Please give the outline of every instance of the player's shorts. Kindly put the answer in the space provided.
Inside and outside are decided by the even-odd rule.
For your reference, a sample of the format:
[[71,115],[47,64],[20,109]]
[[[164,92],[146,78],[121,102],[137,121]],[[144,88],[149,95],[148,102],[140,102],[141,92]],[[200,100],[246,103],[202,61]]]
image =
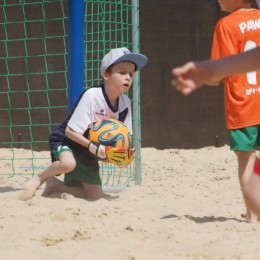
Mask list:
[[78,158],[74,155],[74,157],[76,161],[76,167],[70,172],[65,174],[64,177],[64,181],[65,185],[72,186],[80,186],[82,185],[81,182],[90,184],[101,185],[102,183],[100,176],[99,171],[91,167],[84,165],[80,162],[79,162]]
[[256,126],[251,126],[243,128],[238,129],[230,130],[230,150],[237,151],[246,151],[250,152],[260,145],[260,125],[254,125]]
[[52,153],[55,159],[58,160],[59,160],[59,155],[63,152],[68,151],[72,153],[73,153],[71,149],[67,146],[62,146],[62,145],[58,147],[52,151]]
[[82,186],[82,182],[90,184],[101,185],[102,183],[99,172],[98,168],[90,167],[85,165],[81,163],[69,147],[65,146],[59,146],[59,147],[53,150],[52,153],[56,160],[59,160],[59,156],[62,152],[67,151],[68,151],[74,154],[73,155],[76,161],[76,166],[73,171],[64,174],[64,181],[65,185],[70,186]]

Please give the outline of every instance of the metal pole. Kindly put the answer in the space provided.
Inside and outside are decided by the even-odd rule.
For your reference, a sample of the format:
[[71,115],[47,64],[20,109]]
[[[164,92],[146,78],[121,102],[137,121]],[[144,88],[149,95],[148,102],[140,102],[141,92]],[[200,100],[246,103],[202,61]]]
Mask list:
[[[142,180],[141,171],[141,133],[140,110],[140,88],[139,83],[140,77],[140,73],[139,71],[135,73],[133,80],[133,130],[135,138],[134,141],[134,147],[136,148],[135,155],[135,184],[141,184]],[[139,29],[139,0],[132,0],[132,17],[133,25],[132,30],[133,52],[140,52],[140,48],[139,43],[140,40],[139,35],[140,34]]]
[[69,32],[69,45],[68,58],[69,62],[68,67],[68,108],[69,112],[71,112],[78,98],[82,94],[83,88],[83,80],[84,80],[83,76],[84,70],[83,66],[84,62],[84,0],[68,0],[69,8],[69,24],[68,28]]

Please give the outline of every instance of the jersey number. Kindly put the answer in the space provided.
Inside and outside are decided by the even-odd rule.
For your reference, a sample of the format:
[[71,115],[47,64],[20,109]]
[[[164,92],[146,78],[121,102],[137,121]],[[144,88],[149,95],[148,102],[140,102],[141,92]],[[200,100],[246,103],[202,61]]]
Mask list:
[[[248,72],[247,75],[247,80],[248,84],[256,85],[257,83],[256,75],[256,71],[252,71],[254,72]],[[244,49],[245,52],[255,48],[257,47],[256,43],[252,41],[247,41],[247,42]]]

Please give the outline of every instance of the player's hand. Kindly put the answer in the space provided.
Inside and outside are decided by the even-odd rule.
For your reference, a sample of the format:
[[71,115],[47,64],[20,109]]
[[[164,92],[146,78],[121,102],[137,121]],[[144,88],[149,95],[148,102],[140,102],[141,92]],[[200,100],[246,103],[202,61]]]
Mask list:
[[187,95],[194,91],[195,90],[200,87],[210,79],[210,73],[207,67],[207,63],[205,62],[189,62],[184,65],[183,66],[178,68],[174,68],[172,71],[173,79],[171,83],[175,86],[178,91],[182,92],[182,94]]
[[133,160],[135,151],[135,148],[133,148],[128,151],[124,161],[121,163],[117,164],[117,166],[121,168],[125,168],[129,166]]
[[109,146],[105,146],[99,143],[98,143],[91,141],[88,147],[89,151],[93,154],[100,160],[104,161],[117,165],[123,163],[128,155],[128,153],[126,149],[124,148],[116,148]]

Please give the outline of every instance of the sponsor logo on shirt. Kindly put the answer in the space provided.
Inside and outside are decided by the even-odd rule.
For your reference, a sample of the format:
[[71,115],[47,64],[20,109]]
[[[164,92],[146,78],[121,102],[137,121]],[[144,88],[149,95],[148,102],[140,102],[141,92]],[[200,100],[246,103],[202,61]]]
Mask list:
[[258,88],[254,88],[246,89],[245,92],[247,96],[252,94],[259,93],[260,93],[260,87],[256,87]]
[[101,111],[94,113],[97,115],[108,116],[106,115],[108,114],[104,113],[104,109],[99,110]]

